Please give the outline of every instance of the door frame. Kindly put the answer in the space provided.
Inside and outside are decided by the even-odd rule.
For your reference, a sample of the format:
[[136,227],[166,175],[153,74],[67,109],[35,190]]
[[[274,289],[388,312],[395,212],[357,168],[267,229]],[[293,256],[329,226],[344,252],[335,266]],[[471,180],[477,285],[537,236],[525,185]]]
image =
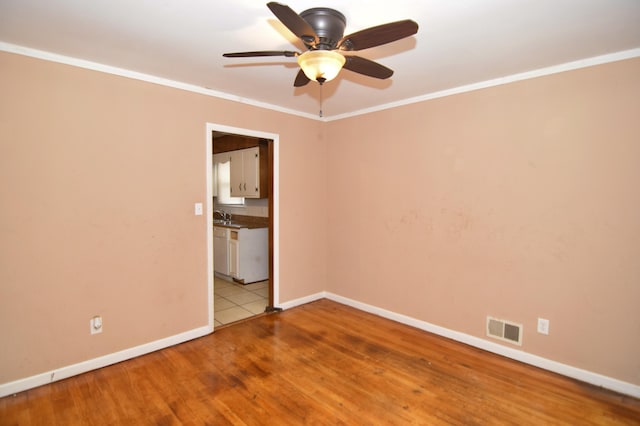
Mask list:
[[213,240],[213,190],[211,182],[213,146],[213,131],[217,131],[234,134],[271,140],[269,154],[273,164],[270,178],[269,209],[269,216],[270,238],[272,242],[270,246],[269,260],[270,281],[271,289],[269,297],[273,307],[278,307],[280,303],[279,296],[279,138],[278,134],[208,122],[206,122],[206,207],[207,245],[208,323],[209,331],[214,332],[214,291]]

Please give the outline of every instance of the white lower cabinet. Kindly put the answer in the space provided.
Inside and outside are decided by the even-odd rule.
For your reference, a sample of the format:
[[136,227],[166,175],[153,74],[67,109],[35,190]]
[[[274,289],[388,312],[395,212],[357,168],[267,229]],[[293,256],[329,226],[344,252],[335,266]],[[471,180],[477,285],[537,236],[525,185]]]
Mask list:
[[229,229],[224,227],[213,227],[214,240],[214,272],[229,276],[229,260],[228,256],[229,250],[229,246],[228,242],[229,238]]
[[229,275],[234,278],[244,283],[248,283],[267,280],[269,276],[268,259],[268,228],[259,228],[255,229],[245,228],[230,231],[229,246]]
[[231,231],[231,234],[229,242],[229,275],[234,278],[240,279],[239,272],[239,247],[237,238],[238,236],[238,231]]

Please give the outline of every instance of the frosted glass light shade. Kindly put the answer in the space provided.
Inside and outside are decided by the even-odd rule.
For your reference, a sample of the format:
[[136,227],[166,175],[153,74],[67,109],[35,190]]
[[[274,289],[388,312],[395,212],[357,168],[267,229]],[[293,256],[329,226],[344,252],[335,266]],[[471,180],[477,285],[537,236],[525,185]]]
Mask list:
[[345,63],[345,57],[342,55],[334,51],[324,50],[312,50],[304,53],[297,58],[298,63],[305,74],[310,80],[317,81],[320,77],[323,81],[329,81],[335,78]]

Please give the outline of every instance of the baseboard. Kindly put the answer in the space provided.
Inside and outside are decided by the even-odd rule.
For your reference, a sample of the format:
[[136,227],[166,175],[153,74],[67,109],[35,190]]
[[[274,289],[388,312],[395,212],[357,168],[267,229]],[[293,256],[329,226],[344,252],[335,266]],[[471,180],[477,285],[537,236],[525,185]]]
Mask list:
[[[210,334],[213,330],[210,326],[205,326],[162,339],[78,363],[48,371],[32,376],[14,381],[0,384],[0,398],[40,386],[61,380],[93,370],[130,359]],[[278,305],[284,310],[325,298],[325,291],[290,301]]]
[[569,377],[591,384],[640,399],[640,386],[561,363],[519,350],[507,347],[473,336],[442,327],[401,314],[351,299],[329,292],[325,292],[325,298],[389,319],[463,343],[531,365]]
[[323,291],[323,292],[316,293],[311,295],[289,301],[280,304],[277,306],[283,309],[288,309],[308,303],[316,301],[327,297],[327,293]]
[[197,338],[209,334],[213,331],[209,326],[205,326],[172,336],[103,356],[53,370],[22,379],[11,382],[0,384],[0,397],[10,395],[77,375],[136,357]]
[[[351,299],[329,292],[320,292],[315,294],[285,302],[278,306],[284,309],[288,309],[325,298],[392,320],[500,355],[575,379],[640,399],[640,386],[592,372],[567,365],[519,350],[507,347],[473,336],[442,327],[401,314]],[[205,326],[176,335],[114,353],[11,382],[0,384],[0,397],[2,397],[47,384],[133,358],[212,333],[211,327]]]

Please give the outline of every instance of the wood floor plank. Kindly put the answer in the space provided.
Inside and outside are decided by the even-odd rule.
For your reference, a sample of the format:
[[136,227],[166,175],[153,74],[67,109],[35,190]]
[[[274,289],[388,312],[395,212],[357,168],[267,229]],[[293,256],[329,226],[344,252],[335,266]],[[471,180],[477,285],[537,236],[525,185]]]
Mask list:
[[640,425],[640,400],[598,388],[326,300],[322,300],[279,313],[260,317],[218,330],[214,334],[65,380],[0,399],[0,425],[96,425],[115,424],[184,425],[342,424],[515,425]]

